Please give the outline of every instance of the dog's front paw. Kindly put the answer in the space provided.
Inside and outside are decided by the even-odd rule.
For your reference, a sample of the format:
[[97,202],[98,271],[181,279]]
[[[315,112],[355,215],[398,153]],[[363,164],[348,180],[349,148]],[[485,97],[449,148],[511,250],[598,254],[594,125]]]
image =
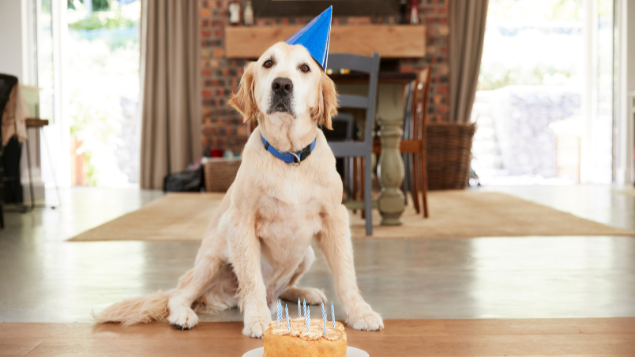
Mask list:
[[188,330],[194,327],[198,324],[198,317],[194,311],[190,308],[180,308],[182,309],[175,310],[171,312],[168,318],[169,323],[175,328],[181,330]]
[[320,304],[320,302],[326,302],[327,299],[323,291],[316,288],[309,288],[289,287],[281,294],[280,298],[287,301],[296,302],[298,298],[302,301],[306,300],[307,304],[314,305]]
[[246,336],[254,338],[261,338],[264,333],[272,320],[267,310],[266,314],[255,315],[249,316],[245,315],[244,327],[242,333]]
[[358,311],[352,314],[350,314],[347,320],[347,324],[357,330],[373,331],[382,330],[384,329],[384,325],[383,320],[378,313],[374,312],[368,305],[368,307],[362,308]]

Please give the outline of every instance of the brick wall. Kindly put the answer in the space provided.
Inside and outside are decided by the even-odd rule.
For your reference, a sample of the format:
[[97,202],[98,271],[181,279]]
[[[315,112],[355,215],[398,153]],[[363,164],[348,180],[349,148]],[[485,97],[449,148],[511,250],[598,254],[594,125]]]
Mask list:
[[[230,148],[235,152],[240,152],[248,136],[247,127],[243,125],[241,116],[226,104],[231,93],[236,91],[247,60],[225,59],[225,40],[224,27],[228,25],[227,11],[229,0],[199,0],[201,48],[202,132],[203,130],[202,147],[223,148]],[[427,46],[426,57],[418,59],[398,59],[398,69],[403,72],[413,71],[424,66],[429,65],[433,67],[428,122],[442,122],[448,120],[449,112],[448,102],[449,98],[449,28],[448,24],[449,0],[420,0],[420,20],[426,26],[426,40]],[[396,23],[398,19],[390,17],[333,17],[334,24],[351,24]],[[311,18],[257,18],[256,23],[261,26],[297,24],[306,24]]]

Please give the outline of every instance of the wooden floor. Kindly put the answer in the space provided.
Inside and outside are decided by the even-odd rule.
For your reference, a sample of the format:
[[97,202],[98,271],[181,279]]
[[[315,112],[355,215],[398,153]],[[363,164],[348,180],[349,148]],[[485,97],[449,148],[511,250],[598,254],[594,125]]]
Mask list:
[[[488,237],[465,239],[353,239],[357,282],[366,301],[387,319],[475,319],[495,317],[508,319],[529,318],[635,317],[635,238],[611,236],[589,237]],[[75,188],[59,190],[63,205],[55,209],[38,209],[22,215],[9,207],[6,212],[6,228],[0,232],[0,322],[42,322],[46,323],[91,322],[90,311],[98,312],[116,302],[174,288],[181,276],[193,266],[201,242],[141,242],[123,241],[70,243],[65,240],[144,206],[163,196],[162,192],[133,189]],[[477,191],[497,190],[609,225],[635,230],[635,197],[614,191],[610,186],[594,185],[573,186],[483,187]],[[300,282],[300,286],[320,288],[335,305],[336,318],[343,319],[344,315],[327,262],[320,250],[316,249],[316,261]],[[201,321],[214,322],[243,321],[238,308],[199,315]],[[55,191],[51,190],[49,203],[57,203]]]
[[[472,320],[386,320],[386,330],[379,332],[363,332],[347,329],[349,345],[366,350],[371,357],[396,356],[573,356],[635,357],[635,318],[583,318],[579,319],[502,319]],[[241,336],[242,323],[228,322],[224,323],[202,323],[191,331],[176,331],[164,323],[136,326],[124,328],[118,325],[95,325],[84,323],[67,324],[11,323],[0,324],[0,356],[171,356],[208,356],[241,356],[244,352],[262,346],[262,341]]]

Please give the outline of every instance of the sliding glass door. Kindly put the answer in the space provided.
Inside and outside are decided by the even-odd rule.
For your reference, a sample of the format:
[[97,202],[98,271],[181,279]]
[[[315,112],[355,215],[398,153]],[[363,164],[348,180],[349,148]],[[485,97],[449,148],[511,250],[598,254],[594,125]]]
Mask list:
[[139,25],[141,6],[141,0],[68,0],[67,13],[68,28],[66,81],[69,95],[68,99],[71,136],[71,181],[73,185],[82,185],[116,187],[125,187],[138,185],[139,169],[140,123],[138,116],[139,88]]
[[610,183],[612,170],[612,126],[613,0],[490,0],[485,41],[477,94],[473,110],[473,119],[479,126],[473,145],[474,167],[482,184],[501,185],[600,183]]

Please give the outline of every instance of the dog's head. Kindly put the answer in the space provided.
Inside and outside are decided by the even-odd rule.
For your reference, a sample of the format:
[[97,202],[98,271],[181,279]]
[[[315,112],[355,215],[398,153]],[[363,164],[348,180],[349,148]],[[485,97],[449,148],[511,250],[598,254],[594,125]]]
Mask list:
[[265,118],[275,116],[278,120],[289,121],[313,121],[332,130],[331,117],[337,113],[336,91],[334,84],[321,67],[302,45],[291,45],[281,42],[272,46],[261,56],[259,60],[248,65],[241,80],[239,91],[230,99],[229,103],[243,114],[245,122],[249,120],[255,115],[261,113]]

